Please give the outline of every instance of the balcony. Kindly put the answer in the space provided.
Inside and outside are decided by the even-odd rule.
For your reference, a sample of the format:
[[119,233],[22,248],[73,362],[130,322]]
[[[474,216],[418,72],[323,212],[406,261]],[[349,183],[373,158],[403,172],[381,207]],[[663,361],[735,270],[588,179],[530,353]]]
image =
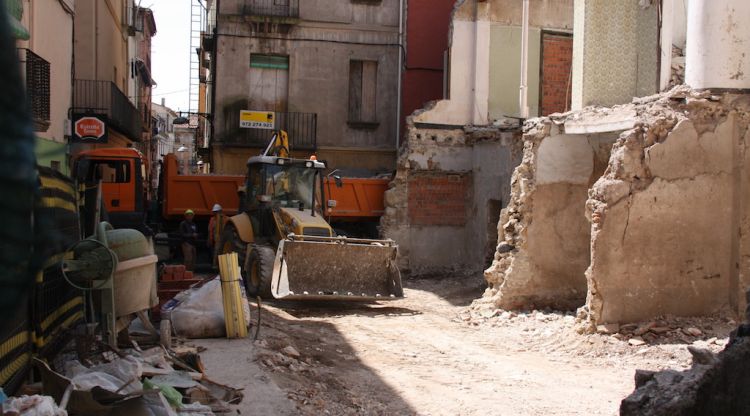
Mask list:
[[141,141],[142,122],[139,110],[133,105],[125,94],[121,92],[115,84],[109,81],[91,80],[75,80],[73,96],[73,112],[89,112],[107,115],[109,126],[121,132],[134,141]]
[[[283,130],[288,131],[291,150],[316,150],[317,142],[317,113],[282,113],[278,112],[276,113],[274,130],[260,129],[250,129],[238,128],[226,136],[221,142],[226,145],[237,147],[251,147],[264,148],[267,146],[276,130]],[[233,125],[239,126],[239,121]]]
[[35,126],[35,131],[44,132],[49,128],[50,122],[50,92],[51,88],[50,81],[50,63],[45,60],[28,49],[19,49],[21,57],[22,68],[25,78],[29,104]]
[[243,14],[255,18],[280,18],[299,19],[299,0],[246,0],[246,1],[243,7]]

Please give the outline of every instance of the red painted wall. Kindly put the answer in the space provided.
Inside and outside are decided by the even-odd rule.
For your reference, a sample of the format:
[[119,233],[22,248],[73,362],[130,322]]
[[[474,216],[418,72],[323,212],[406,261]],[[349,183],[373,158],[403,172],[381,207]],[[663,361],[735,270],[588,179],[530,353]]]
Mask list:
[[402,101],[402,126],[406,118],[417,109],[422,108],[426,102],[443,98],[443,56],[448,47],[448,37],[451,13],[456,0],[408,0],[407,5],[406,38],[406,67],[403,78]]

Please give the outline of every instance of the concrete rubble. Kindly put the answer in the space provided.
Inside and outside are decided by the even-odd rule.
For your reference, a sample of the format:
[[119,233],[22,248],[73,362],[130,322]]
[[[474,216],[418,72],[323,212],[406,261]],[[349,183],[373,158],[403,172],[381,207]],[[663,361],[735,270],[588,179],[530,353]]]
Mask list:
[[547,308],[570,310],[580,307],[579,317],[589,331],[595,331],[598,325],[646,321],[661,315],[698,316],[719,313],[734,313],[744,307],[740,288],[748,285],[747,265],[750,246],[746,231],[750,228],[747,147],[749,141],[750,96],[738,94],[715,95],[679,86],[666,93],[632,100],[630,104],[609,108],[589,107],[579,111],[529,120],[525,126],[523,160],[512,175],[510,203],[502,212],[498,227],[498,244],[493,264],[484,273],[489,286],[483,299],[474,303],[476,308],[528,309]]
[[750,324],[741,325],[733,332],[728,345],[722,352],[715,354],[708,350],[692,347],[687,347],[693,358],[691,369],[684,371],[665,370],[657,372],[638,370],[635,375],[636,390],[622,401],[620,411],[621,416],[680,415],[745,415],[750,407]]

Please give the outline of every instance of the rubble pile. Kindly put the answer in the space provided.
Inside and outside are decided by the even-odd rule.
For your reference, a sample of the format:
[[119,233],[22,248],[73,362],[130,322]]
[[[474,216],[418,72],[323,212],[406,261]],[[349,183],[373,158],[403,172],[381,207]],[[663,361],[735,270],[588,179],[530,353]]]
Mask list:
[[689,370],[683,371],[666,370],[657,372],[638,370],[635,375],[636,390],[622,401],[620,409],[622,416],[691,415],[746,415],[750,406],[750,322],[740,326],[734,331],[726,348],[717,354],[710,351],[692,346],[688,347],[693,359],[692,366]]
[[88,356],[80,362],[75,354],[61,357],[59,368],[54,369],[47,363],[34,358],[34,364],[41,375],[41,382],[24,387],[26,391],[34,394],[11,398],[3,403],[3,409],[7,414],[63,416],[85,414],[124,414],[136,416],[162,415],[166,416],[227,414],[232,411],[230,405],[239,403],[243,397],[241,390],[215,382],[204,373],[197,349],[184,346],[169,350],[159,346],[144,350],[136,349],[116,350]]
[[667,316],[648,322],[620,325],[600,325],[595,333],[589,333],[579,317],[573,312],[547,310],[513,311],[478,307],[474,305],[465,310],[454,319],[458,322],[475,327],[490,327],[502,332],[504,337],[514,339],[519,351],[536,351],[568,357],[586,357],[602,361],[601,365],[625,365],[633,357],[637,357],[636,363],[642,364],[644,359],[649,360],[649,365],[655,365],[660,368],[679,367],[687,368],[691,363],[689,354],[683,350],[687,346],[719,352],[728,342],[726,335],[737,323],[732,320],[720,317],[706,317],[684,318]]

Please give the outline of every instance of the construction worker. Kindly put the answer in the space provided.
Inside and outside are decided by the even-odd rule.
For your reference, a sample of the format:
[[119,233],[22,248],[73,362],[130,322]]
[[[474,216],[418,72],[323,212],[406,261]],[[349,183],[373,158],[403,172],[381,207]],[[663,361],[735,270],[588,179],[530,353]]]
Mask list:
[[223,209],[221,205],[217,203],[213,207],[212,211],[213,215],[209,222],[208,231],[208,242],[209,248],[211,248],[213,252],[213,267],[216,268],[218,263],[218,255],[221,254],[221,239],[225,226],[228,221],[228,217],[223,214]]
[[181,245],[185,264],[186,270],[190,271],[194,270],[196,255],[196,241],[198,236],[196,224],[193,221],[194,213],[190,208],[184,212],[184,219],[180,224],[179,229],[182,241]]

